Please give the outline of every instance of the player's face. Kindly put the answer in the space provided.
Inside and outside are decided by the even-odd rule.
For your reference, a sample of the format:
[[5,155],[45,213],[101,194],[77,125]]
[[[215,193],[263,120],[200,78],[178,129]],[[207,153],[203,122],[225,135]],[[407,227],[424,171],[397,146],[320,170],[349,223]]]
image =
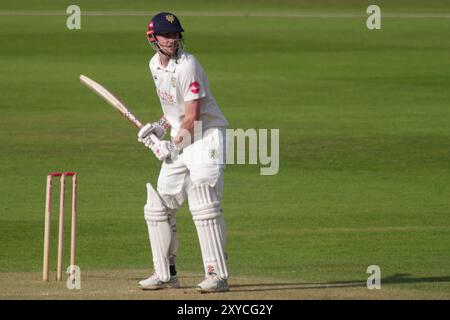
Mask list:
[[169,33],[156,36],[156,37],[161,48],[164,52],[170,55],[174,55],[175,54],[179,44],[179,33],[175,32],[171,33]]

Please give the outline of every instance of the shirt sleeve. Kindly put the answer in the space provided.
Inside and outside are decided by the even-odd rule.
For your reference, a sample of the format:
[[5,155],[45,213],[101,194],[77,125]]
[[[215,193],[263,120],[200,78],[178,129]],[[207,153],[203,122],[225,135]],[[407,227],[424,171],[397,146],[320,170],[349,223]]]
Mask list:
[[154,57],[152,57],[149,62],[148,66],[149,66],[150,73],[152,77],[152,78],[155,82],[155,70],[154,61]]
[[179,76],[181,93],[184,101],[189,101],[198,99],[202,98],[206,96],[206,84],[204,72],[200,64],[193,58],[192,58],[187,61],[186,66],[180,74]]

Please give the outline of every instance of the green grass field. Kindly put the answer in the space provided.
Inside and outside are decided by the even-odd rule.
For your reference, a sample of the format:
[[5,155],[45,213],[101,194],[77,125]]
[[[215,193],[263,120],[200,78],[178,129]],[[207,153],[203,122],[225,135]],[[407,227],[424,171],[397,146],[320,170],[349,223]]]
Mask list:
[[[144,38],[149,17],[161,10],[174,11],[183,22],[187,50],[196,55],[206,70],[214,95],[233,128],[280,129],[280,171],[275,176],[260,176],[260,165],[230,165],[226,168],[223,207],[228,227],[229,268],[233,278],[248,277],[297,284],[301,288],[290,297],[302,298],[302,284],[313,283],[339,287],[331,297],[324,288],[315,298],[371,298],[366,288],[349,296],[347,283],[366,284],[368,265],[380,265],[383,286],[375,298],[450,298],[450,59],[450,3],[443,1],[378,1],[382,11],[382,30],[366,29],[366,1],[171,1],[169,7],[165,1],[78,1],[82,11],[116,11],[115,15],[82,15],[81,30],[67,30],[65,9],[73,1],[17,1],[0,3],[0,178],[0,277],[4,283],[11,273],[35,274],[39,282],[42,259],[46,173],[53,171],[79,171],[78,265],[84,270],[100,271],[129,270],[150,270],[151,256],[142,208],[146,200],[145,182],[156,182],[160,165],[153,155],[136,141],[136,130],[118,115],[113,109],[79,83],[78,76],[84,73],[111,89],[145,122],[154,120],[162,114],[147,64],[153,52]],[[178,213],[180,248],[177,268],[180,274],[202,274],[199,244],[187,203]],[[117,15],[121,11],[140,12],[147,15]],[[41,11],[62,13],[58,15],[34,15]],[[266,291],[264,298],[279,297],[271,290]],[[2,287],[2,297],[8,297],[8,287]],[[338,17],[346,12],[361,16]],[[415,17],[401,17],[406,13],[415,13]],[[294,17],[296,13],[310,16]]]

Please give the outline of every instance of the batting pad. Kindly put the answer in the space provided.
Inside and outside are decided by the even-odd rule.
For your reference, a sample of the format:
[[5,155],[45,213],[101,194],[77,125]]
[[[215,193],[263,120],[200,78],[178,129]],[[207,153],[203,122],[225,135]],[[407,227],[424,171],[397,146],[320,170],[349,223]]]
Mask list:
[[160,276],[160,280],[165,282],[170,280],[169,263],[169,250],[171,242],[172,233],[172,229],[169,223],[169,210],[164,205],[164,204],[156,190],[148,182],[147,187],[147,192],[148,194],[147,203],[144,208],[145,219],[147,223],[151,247],[155,272]]
[[228,279],[228,273],[226,263],[225,245],[226,241],[226,227],[223,219],[219,201],[216,192],[214,188],[207,184],[195,185],[188,191],[189,205],[196,227],[199,239],[204,265],[206,275],[215,273],[224,279]]

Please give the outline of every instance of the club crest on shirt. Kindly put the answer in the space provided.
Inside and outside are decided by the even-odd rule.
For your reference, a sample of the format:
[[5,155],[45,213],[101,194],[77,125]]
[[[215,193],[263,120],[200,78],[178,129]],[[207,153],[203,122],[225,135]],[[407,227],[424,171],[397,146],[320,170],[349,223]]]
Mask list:
[[213,160],[216,158],[217,152],[215,148],[213,148],[209,150],[209,158]]
[[161,102],[165,104],[170,104],[174,105],[176,102],[176,97],[169,92],[160,90],[161,89],[157,89],[157,94],[159,97]]
[[200,89],[200,85],[197,81],[193,81],[189,86],[189,89],[192,93],[197,94],[199,93]]

